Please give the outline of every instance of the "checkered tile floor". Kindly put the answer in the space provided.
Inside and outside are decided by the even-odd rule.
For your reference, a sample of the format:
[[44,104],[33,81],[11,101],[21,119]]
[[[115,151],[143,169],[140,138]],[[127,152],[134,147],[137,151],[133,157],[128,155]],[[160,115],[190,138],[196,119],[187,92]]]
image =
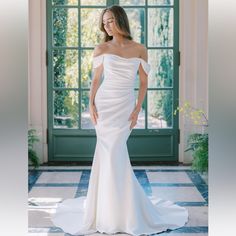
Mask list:
[[[135,173],[141,185],[144,189],[147,195],[155,195],[164,199],[171,200],[180,205],[186,207],[189,211],[189,222],[183,227],[178,229],[157,234],[159,236],[173,235],[178,236],[208,236],[208,186],[197,172],[192,171],[190,167],[159,166],[145,167],[138,167],[133,167]],[[50,216],[55,210],[56,203],[64,199],[82,196],[86,196],[90,173],[90,167],[41,167],[36,171],[29,171],[29,231],[28,236],[69,236],[69,234],[65,234],[61,229],[54,226],[50,220]],[[98,233],[96,235],[102,235]]]

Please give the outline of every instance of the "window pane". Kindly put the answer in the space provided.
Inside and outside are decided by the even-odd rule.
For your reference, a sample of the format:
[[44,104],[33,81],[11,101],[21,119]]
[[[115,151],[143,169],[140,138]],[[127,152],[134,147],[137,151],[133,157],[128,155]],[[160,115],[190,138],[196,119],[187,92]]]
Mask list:
[[148,78],[148,87],[151,88],[161,88],[172,87],[173,85],[173,50],[171,49],[169,50],[163,49],[159,50],[149,50],[149,54],[148,59],[151,65],[152,69]]
[[52,3],[54,5],[78,5],[78,0],[53,0]]
[[57,90],[53,92],[53,100],[54,108],[53,106],[54,114],[54,128],[78,128],[78,91],[74,91],[62,90],[61,91]]
[[92,58],[93,50],[85,50],[81,51],[81,84],[82,88],[90,88],[92,76]]
[[[136,129],[145,129],[145,100],[142,105],[142,107],[139,113],[137,123],[135,127],[133,128]],[[136,100],[136,104],[137,104],[138,96],[138,92],[140,91],[136,90],[138,91],[135,91]]]
[[85,8],[81,9],[81,45],[84,47],[93,47],[101,42],[102,40],[103,33],[100,31],[99,26],[99,19],[102,9],[94,9],[88,8]]
[[141,9],[125,9],[126,12],[129,20],[130,29],[131,33],[131,35],[135,41],[140,43],[143,42],[144,42],[144,26],[145,12],[143,8],[139,8]]
[[72,8],[64,9],[66,8],[54,8],[53,11],[53,42],[54,46],[78,46],[78,9]]
[[84,129],[94,129],[94,126],[90,118],[89,107],[89,92],[87,91],[83,91],[82,93],[81,110],[82,114],[81,119],[81,128]]
[[53,67],[54,83],[54,87],[79,88],[78,87],[78,51],[76,50],[54,50],[53,53]]
[[172,91],[148,91],[148,127],[149,129],[162,128],[168,128],[172,127],[172,110],[173,96]]
[[151,5],[173,5],[173,0],[148,0],[148,4]]
[[135,86],[133,87],[138,88],[139,88],[140,79],[139,78],[139,73],[138,71],[135,79]]
[[99,5],[100,6],[101,5],[106,6],[106,0],[81,0],[80,2],[82,3],[79,5]]
[[173,9],[171,8],[149,8],[148,11],[148,46],[173,46]]
[[120,0],[119,3],[121,4],[118,4],[122,6],[135,5],[133,6],[138,5],[145,5],[145,0]]

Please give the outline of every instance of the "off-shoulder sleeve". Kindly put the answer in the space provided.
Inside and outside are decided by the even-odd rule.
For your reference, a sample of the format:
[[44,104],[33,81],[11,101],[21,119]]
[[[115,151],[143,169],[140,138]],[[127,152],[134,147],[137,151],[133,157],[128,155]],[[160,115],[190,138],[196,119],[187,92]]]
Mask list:
[[93,57],[93,69],[96,68],[103,63],[103,55],[101,55]]
[[147,75],[148,75],[151,69],[151,65],[147,62],[141,58],[140,57],[141,64],[143,69]]

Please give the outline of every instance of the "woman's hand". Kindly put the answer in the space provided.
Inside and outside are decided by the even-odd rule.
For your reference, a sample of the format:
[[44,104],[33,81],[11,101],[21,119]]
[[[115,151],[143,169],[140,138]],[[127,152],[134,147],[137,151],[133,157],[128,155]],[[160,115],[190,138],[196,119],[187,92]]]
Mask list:
[[141,109],[136,107],[131,114],[128,120],[131,121],[132,121],[130,126],[130,130],[134,129],[133,128],[137,123],[138,115],[140,111],[140,110]]
[[90,104],[89,106],[90,116],[91,119],[93,124],[96,125],[97,124],[97,120],[98,116],[96,106],[94,104]]

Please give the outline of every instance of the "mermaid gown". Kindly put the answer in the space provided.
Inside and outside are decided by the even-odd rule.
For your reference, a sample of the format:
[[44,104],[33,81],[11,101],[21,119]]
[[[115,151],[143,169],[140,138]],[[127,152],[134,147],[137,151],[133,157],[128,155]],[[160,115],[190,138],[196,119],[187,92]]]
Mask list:
[[126,58],[113,54],[106,54],[93,57],[93,68],[97,67],[103,62],[104,74],[104,78],[102,83],[98,89],[94,101],[97,109],[98,115],[97,123],[95,127],[97,138],[96,146],[91,171],[88,188],[87,195],[71,199],[67,199],[57,204],[56,212],[52,215],[52,221],[54,225],[60,227],[63,231],[72,235],[80,235],[91,234],[97,232],[111,234],[121,232],[133,235],[149,234],[162,232],[168,229],[175,229],[184,226],[188,219],[188,212],[186,208],[179,206],[168,200],[161,199],[154,196],[147,196],[135,175],[132,168],[129,157],[126,142],[131,132],[130,127],[131,121],[127,121],[135,106],[135,99],[134,88],[136,75],[140,64],[147,75],[150,70],[150,64],[141,58],[136,57],[130,58]]

